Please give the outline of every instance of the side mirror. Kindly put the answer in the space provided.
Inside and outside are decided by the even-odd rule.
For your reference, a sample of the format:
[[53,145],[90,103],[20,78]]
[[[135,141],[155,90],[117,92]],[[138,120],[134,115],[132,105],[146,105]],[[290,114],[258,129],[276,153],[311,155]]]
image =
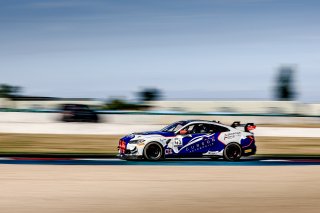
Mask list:
[[180,130],[179,133],[180,135],[184,135],[188,133],[188,131],[186,130]]

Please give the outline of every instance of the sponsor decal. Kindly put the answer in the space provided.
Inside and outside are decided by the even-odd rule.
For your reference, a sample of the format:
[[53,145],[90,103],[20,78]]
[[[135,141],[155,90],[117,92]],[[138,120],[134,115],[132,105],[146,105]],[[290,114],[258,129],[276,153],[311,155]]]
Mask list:
[[211,138],[207,139],[206,139],[202,141],[192,144],[186,147],[185,150],[187,153],[191,153],[199,151],[206,148],[211,147],[214,145],[214,140]]
[[224,136],[224,140],[229,139],[233,139],[233,138],[241,136],[241,133],[239,132],[234,132],[230,133],[226,133]]
[[218,151],[209,151],[206,153],[203,154],[205,155],[215,155],[222,154]]
[[165,153],[166,155],[173,154],[172,149],[165,149]]

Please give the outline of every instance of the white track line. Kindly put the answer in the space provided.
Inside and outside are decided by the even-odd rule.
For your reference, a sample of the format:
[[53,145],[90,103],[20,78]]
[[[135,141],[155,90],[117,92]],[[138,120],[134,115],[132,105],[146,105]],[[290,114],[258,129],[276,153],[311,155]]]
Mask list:
[[14,159],[6,157],[0,157],[0,160],[14,160]]
[[121,159],[117,159],[103,158],[96,158],[98,159],[92,158],[75,158],[77,159],[73,159],[71,160],[82,161],[121,161]]

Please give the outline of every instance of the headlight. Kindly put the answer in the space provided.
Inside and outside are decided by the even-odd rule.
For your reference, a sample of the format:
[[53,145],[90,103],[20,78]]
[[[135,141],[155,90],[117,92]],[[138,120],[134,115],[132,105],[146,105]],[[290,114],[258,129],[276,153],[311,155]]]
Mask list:
[[129,141],[129,144],[137,144],[142,143],[146,140],[140,139],[138,140],[133,140]]

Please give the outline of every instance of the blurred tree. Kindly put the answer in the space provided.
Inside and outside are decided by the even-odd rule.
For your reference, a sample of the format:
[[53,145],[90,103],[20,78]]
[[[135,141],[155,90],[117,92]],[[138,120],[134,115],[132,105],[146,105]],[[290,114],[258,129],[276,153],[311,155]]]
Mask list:
[[296,92],[294,86],[294,69],[290,67],[283,67],[279,69],[279,72],[276,81],[276,86],[275,95],[277,100],[286,101],[291,101],[295,99],[296,97]]
[[108,110],[144,110],[148,108],[148,106],[139,104],[132,103],[128,103],[127,101],[120,99],[113,99],[106,103],[106,104],[103,108],[103,109]]
[[17,86],[14,86],[6,84],[1,84],[0,87],[0,97],[5,98],[11,98],[15,96],[19,95],[19,94],[22,90],[22,88]]
[[128,109],[128,105],[127,105],[126,101],[119,99],[115,99],[111,100],[106,106],[105,109],[112,110],[124,110]]
[[138,96],[139,100],[144,102],[147,101],[152,101],[159,100],[161,97],[161,91],[155,88],[146,88],[142,90],[143,91],[138,92]]

